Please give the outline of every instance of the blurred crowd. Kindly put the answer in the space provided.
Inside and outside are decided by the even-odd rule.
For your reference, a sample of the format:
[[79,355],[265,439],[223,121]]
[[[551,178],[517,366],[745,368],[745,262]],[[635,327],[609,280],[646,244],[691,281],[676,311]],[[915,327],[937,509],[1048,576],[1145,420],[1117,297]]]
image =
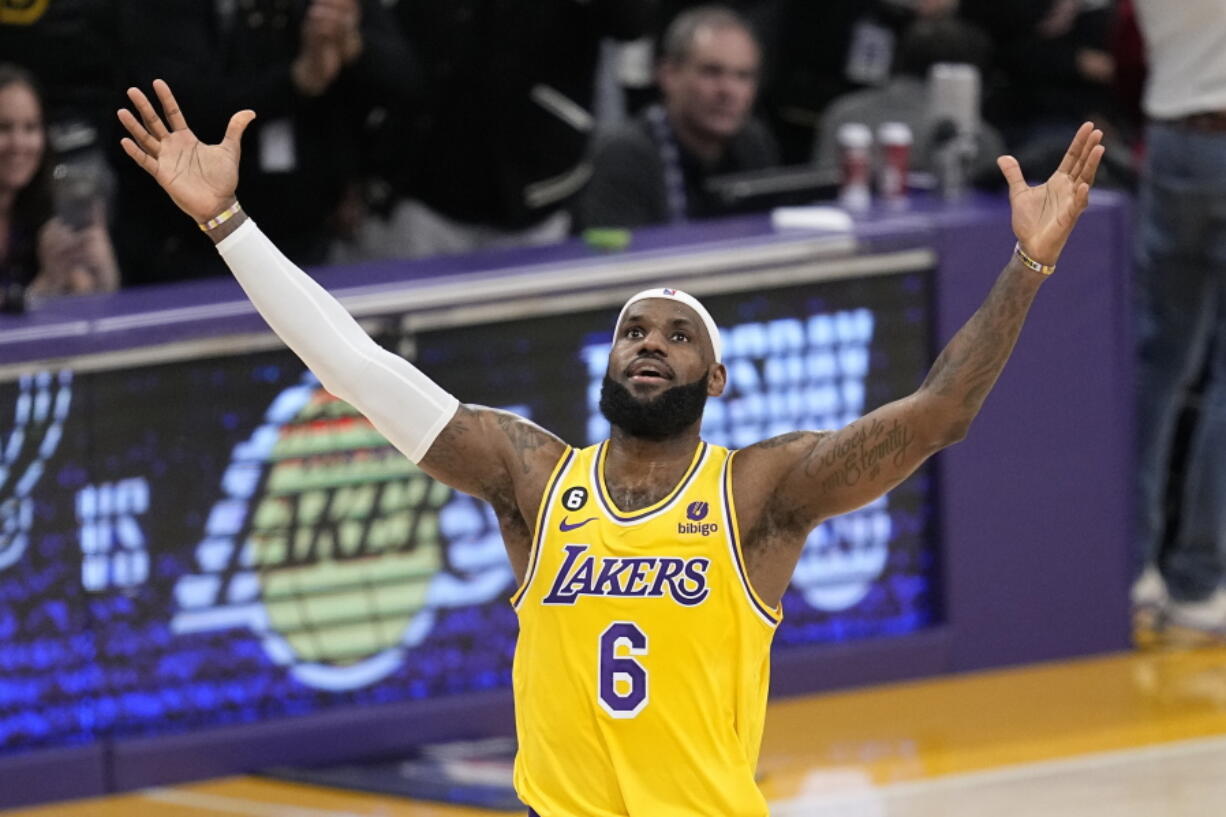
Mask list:
[[[951,62],[975,66],[981,102],[970,180],[996,185],[993,158],[1002,149],[1043,162],[1086,117],[1107,127],[1116,146],[1137,141],[1140,44],[1119,31],[1120,10],[1109,0],[738,0],[720,6],[677,0],[161,0],[39,0],[0,7],[0,286],[11,309],[22,291],[43,295],[82,293],[225,273],[209,243],[119,151],[115,110],[126,104],[124,89],[166,78],[199,137],[217,142],[231,112],[251,107],[259,116],[245,139],[239,196],[267,233],[300,265],[466,251],[484,247],[547,243],[597,227],[630,227],[714,216],[768,202],[731,202],[709,181],[774,168],[838,169],[837,125],[855,118],[871,126],[900,119],[914,131],[913,169],[928,170],[943,132],[928,120],[925,85],[933,64]],[[1118,184],[1131,184],[1129,152],[1116,149],[1107,175]]]

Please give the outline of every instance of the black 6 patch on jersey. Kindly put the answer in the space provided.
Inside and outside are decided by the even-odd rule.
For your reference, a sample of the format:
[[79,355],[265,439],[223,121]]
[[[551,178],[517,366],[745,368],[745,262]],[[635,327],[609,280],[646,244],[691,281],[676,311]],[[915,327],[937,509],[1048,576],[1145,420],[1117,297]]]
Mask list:
[[572,487],[565,492],[562,497],[562,504],[564,508],[570,511],[576,511],[582,508],[586,503],[588,499],[588,492],[586,488],[582,487]]

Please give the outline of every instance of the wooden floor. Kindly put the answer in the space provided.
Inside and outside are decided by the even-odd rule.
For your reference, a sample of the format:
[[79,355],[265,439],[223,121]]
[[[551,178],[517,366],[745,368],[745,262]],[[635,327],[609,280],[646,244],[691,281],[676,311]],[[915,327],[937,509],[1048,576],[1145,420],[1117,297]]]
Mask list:
[[[762,784],[776,817],[1066,817],[1216,817],[1226,813],[1226,647],[1173,651],[1155,650],[781,701],[770,707],[761,763]],[[0,817],[482,817],[502,813],[439,806],[389,798],[241,777],[146,791],[108,798],[0,813]]]

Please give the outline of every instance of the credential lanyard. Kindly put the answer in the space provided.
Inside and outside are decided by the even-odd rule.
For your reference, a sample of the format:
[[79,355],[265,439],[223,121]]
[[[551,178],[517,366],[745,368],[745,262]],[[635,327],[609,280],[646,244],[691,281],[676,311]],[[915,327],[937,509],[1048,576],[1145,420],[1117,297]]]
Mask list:
[[669,223],[683,222],[687,220],[688,203],[683,172],[681,168],[680,152],[663,106],[656,104],[649,107],[646,112],[646,117],[652,128],[663,167]]

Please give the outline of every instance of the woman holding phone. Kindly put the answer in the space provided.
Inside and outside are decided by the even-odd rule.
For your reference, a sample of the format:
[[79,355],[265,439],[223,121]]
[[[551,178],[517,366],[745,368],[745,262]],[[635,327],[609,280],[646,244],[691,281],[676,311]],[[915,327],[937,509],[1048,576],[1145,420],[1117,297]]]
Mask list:
[[106,228],[105,205],[95,186],[85,186],[83,177],[67,164],[55,170],[43,117],[43,107],[33,76],[14,65],[0,64],[0,285],[3,297],[0,306],[7,311],[21,311],[26,291],[39,295],[81,294],[115,290],[120,283],[113,250]]

